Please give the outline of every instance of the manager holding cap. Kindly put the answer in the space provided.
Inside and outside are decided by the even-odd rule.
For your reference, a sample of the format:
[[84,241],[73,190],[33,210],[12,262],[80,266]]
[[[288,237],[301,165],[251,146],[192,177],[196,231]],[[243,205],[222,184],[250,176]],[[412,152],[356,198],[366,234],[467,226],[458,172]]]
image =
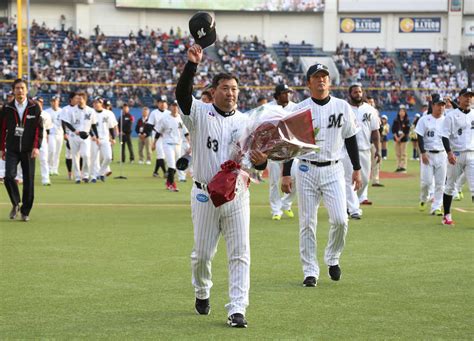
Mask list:
[[[322,198],[328,211],[330,226],[328,242],[324,255],[324,260],[328,267],[329,275],[332,280],[337,281],[341,279],[341,269],[339,265],[339,259],[345,243],[345,238],[348,228],[348,221],[344,169],[341,161],[344,144],[345,145],[353,167],[352,181],[357,191],[361,186],[361,178],[358,146],[356,136],[358,129],[355,115],[347,102],[341,99],[330,96],[330,90],[331,80],[328,69],[325,65],[315,64],[308,69],[306,77],[311,96],[296,105],[294,111],[307,107],[311,108],[314,129],[319,132],[316,137],[317,143],[320,149],[317,153],[313,152],[300,157],[296,175],[296,184],[299,206],[300,246],[300,254],[304,276],[303,287],[316,287],[319,276],[319,267],[317,259],[316,240],[317,212]],[[282,191],[289,194],[292,190],[291,169],[292,161],[284,164],[282,183]]]
[[[33,205],[34,193],[35,158],[39,156],[39,151],[43,137],[43,126],[41,116],[41,109],[35,102],[27,99],[27,86],[25,81],[21,79],[17,79],[13,83],[14,100],[5,105],[0,113],[0,157],[6,161],[5,178],[4,182],[13,207],[10,212],[10,219],[15,219],[20,211],[22,221],[29,221],[29,215]],[[21,200],[18,185],[15,180],[17,173],[17,166],[20,162],[23,174],[23,194]],[[22,207],[18,206],[22,200]]]

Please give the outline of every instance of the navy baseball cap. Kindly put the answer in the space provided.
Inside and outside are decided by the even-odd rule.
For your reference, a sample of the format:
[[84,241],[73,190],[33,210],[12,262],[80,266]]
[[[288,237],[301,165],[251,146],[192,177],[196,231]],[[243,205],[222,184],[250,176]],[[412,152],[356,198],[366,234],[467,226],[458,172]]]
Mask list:
[[51,101],[58,100],[60,100],[60,95],[54,95],[51,97]]
[[157,102],[167,102],[167,97],[164,95],[162,95],[157,98]]
[[466,87],[468,88],[464,88],[459,92],[459,96],[462,96],[466,94],[470,94],[473,95],[474,93],[471,87]]
[[99,96],[97,96],[93,99],[94,103],[96,101],[102,103],[104,102],[103,98]]
[[274,96],[276,97],[283,93],[292,92],[294,91],[286,84],[280,84],[275,87],[275,91]]
[[306,74],[307,81],[308,80],[309,80],[311,76],[319,72],[322,72],[329,76],[329,71],[327,66],[319,63],[312,65],[308,70]]
[[192,16],[189,22],[189,30],[195,41],[198,44],[203,48],[205,48],[213,44],[216,40],[215,20],[209,13],[200,11]]
[[438,94],[432,94],[431,97],[432,99],[432,103],[435,104],[441,103],[446,104],[447,102],[447,100],[440,95]]

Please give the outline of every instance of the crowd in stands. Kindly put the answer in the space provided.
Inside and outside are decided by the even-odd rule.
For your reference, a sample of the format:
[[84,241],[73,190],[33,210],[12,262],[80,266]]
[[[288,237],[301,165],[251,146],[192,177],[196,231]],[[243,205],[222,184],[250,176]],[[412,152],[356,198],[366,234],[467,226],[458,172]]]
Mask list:
[[[57,93],[62,94],[74,90],[79,86],[91,96],[99,95],[111,99],[115,106],[119,107],[126,102],[131,106],[153,106],[154,99],[162,95],[174,99],[174,86],[187,59],[185,51],[193,43],[187,33],[178,28],[169,32],[147,28],[123,37],[105,36],[98,25],[94,30],[94,36],[88,37],[63,25],[61,30],[50,29],[44,24],[40,25],[33,21],[31,29],[31,80],[43,82],[31,84],[32,97],[38,93],[47,98]],[[397,54],[404,71],[403,76],[396,72],[396,61],[382,49],[355,49],[341,42],[333,58],[340,74],[339,87],[343,88],[358,82],[369,88],[377,88],[368,92],[384,110],[396,110],[401,103],[409,108],[417,104],[415,91],[401,91],[402,87],[418,87],[436,90],[449,87],[457,89],[468,85],[467,71],[458,71],[446,53],[404,51]],[[196,76],[196,95],[200,97],[200,91],[211,82],[213,75],[223,71],[235,73],[239,77],[241,86],[240,110],[244,111],[256,107],[260,98],[271,100],[275,85],[281,83],[301,89],[295,92],[294,102],[307,96],[305,79],[297,54],[293,55],[290,44],[285,40],[283,54],[278,57],[261,41],[255,36],[232,41],[225,37],[215,42],[215,53],[206,53]],[[1,25],[0,30],[0,61],[2,68],[0,79],[16,79],[17,67],[16,26]],[[347,97],[345,90],[336,90],[335,95],[343,98]],[[9,84],[3,83],[3,92],[8,92]],[[303,42],[299,47],[313,49]],[[67,82],[79,82],[84,84],[74,85]]]

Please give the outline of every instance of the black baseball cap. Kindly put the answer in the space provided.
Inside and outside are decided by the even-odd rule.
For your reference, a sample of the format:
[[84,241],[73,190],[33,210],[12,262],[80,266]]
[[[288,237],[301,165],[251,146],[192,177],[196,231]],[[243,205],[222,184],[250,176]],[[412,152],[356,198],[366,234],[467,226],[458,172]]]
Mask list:
[[309,80],[311,76],[319,72],[323,72],[327,75],[329,76],[329,71],[327,66],[319,63],[312,65],[308,70],[306,74],[307,81],[308,80]]
[[278,84],[275,88],[275,90],[274,97],[278,97],[280,94],[289,92],[293,92],[293,90],[286,84]]
[[466,87],[468,88],[464,88],[459,92],[459,96],[462,96],[466,94],[474,94],[474,93],[471,87]]
[[167,97],[164,95],[162,95],[157,98],[157,102],[167,102]]
[[60,95],[54,95],[51,97],[51,101],[58,100],[60,100]]
[[195,41],[198,44],[203,48],[205,48],[213,44],[216,40],[215,20],[209,13],[200,11],[192,16],[189,22],[189,30]]
[[444,103],[445,105],[447,102],[448,101],[439,94],[432,94],[431,97],[432,100],[432,104]]
[[176,105],[177,107],[178,103],[177,100],[173,100],[170,104],[171,106]]
[[93,99],[94,103],[96,101],[102,103],[104,103],[104,101],[102,97],[98,96],[97,96]]

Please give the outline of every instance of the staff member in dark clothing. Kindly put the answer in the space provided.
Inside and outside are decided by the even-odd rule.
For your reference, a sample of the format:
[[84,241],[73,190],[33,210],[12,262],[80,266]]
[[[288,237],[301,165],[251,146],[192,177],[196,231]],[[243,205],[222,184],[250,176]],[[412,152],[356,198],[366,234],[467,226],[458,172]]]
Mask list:
[[122,114],[118,121],[118,125],[120,133],[121,139],[121,154],[122,162],[125,162],[126,159],[125,154],[125,143],[128,147],[130,158],[130,163],[133,163],[134,159],[134,155],[132,141],[131,137],[133,121],[134,121],[134,117],[130,114],[130,110],[128,104],[124,103],[122,107]]
[[[29,214],[33,206],[34,194],[35,158],[39,156],[39,151],[43,137],[43,130],[40,107],[34,102],[27,99],[27,86],[25,81],[18,79],[12,84],[15,100],[8,103],[3,107],[0,116],[0,156],[5,159],[5,179],[4,183],[13,206],[10,215],[10,219],[15,219],[20,211],[22,221],[29,221]],[[20,210],[19,204],[21,200],[18,185],[15,180],[17,173],[17,166],[20,162],[23,174],[23,186],[22,205]]]
[[400,108],[396,118],[395,119],[392,126],[392,132],[395,143],[395,148],[397,160],[397,168],[395,172],[405,173],[407,165],[407,143],[409,135],[410,129],[410,124],[405,106],[400,106]]

